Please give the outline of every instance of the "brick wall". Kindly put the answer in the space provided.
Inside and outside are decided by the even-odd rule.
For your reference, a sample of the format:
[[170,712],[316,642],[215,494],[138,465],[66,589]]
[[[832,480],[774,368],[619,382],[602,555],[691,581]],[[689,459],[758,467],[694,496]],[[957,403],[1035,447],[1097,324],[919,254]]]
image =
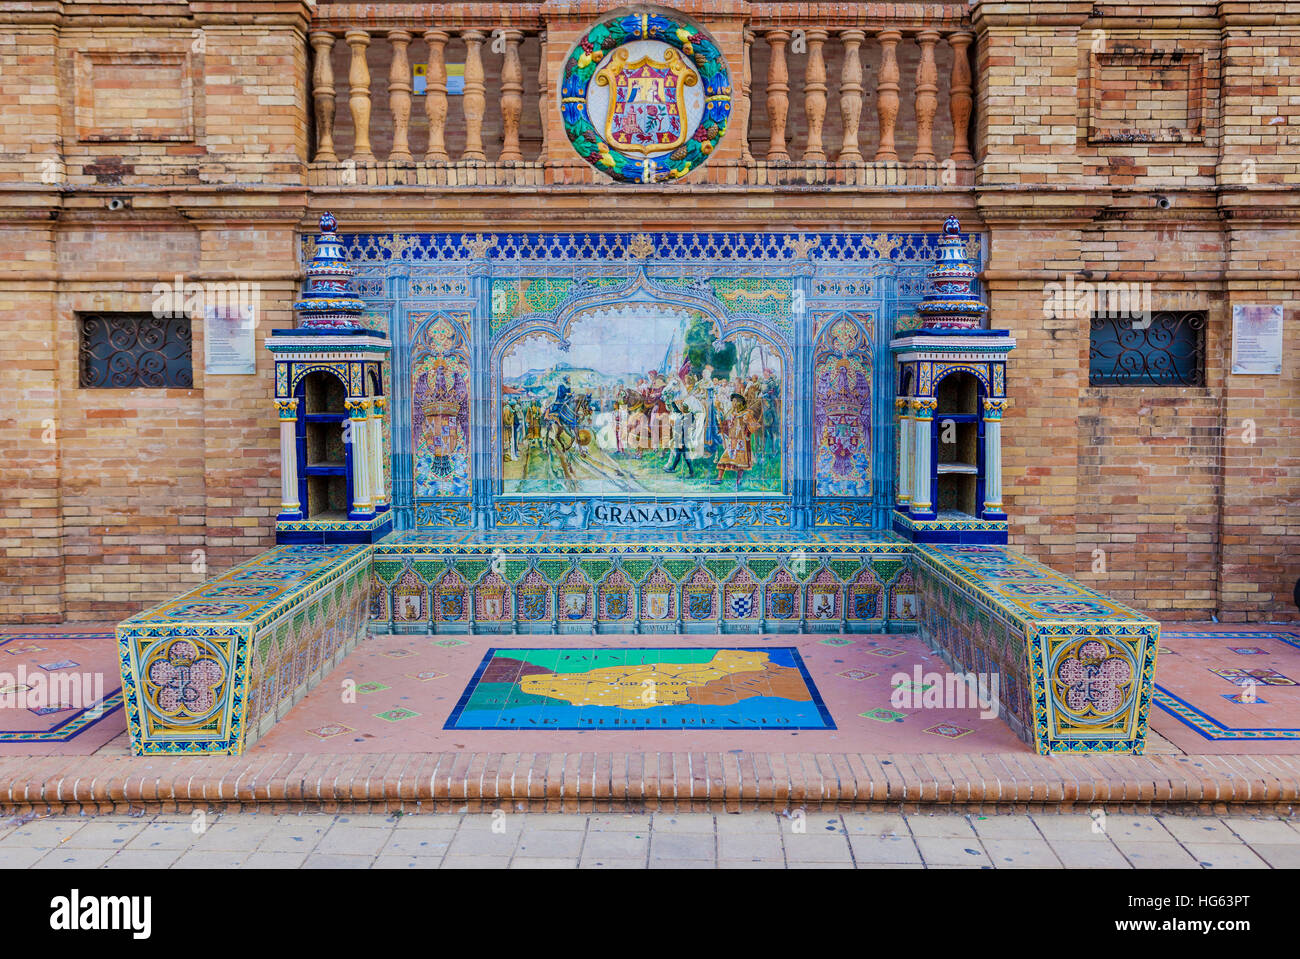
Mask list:
[[[1013,544],[1059,569],[1164,618],[1295,619],[1289,593],[1300,570],[1300,430],[1297,337],[1288,335],[1282,377],[1231,374],[1232,304],[1282,303],[1289,334],[1297,324],[1295,255],[1300,239],[1300,17],[1282,3],[1125,4],[1053,0],[973,3],[976,186],[918,192],[721,186],[689,181],[656,193],[625,191],[618,201],[582,167],[571,184],[525,193],[492,189],[307,189],[305,165],[311,146],[307,4],[273,0],[187,14],[173,6],[131,20],[94,5],[56,17],[33,11],[0,31],[0,253],[9,269],[0,278],[0,375],[0,622],[115,619],[269,545],[279,499],[276,425],[265,333],[288,324],[298,281],[297,236],[328,205],[353,229],[477,230],[508,221],[513,229],[853,229],[934,229],[948,210],[991,237],[986,277],[994,326],[1013,330],[1003,481]],[[193,390],[83,390],[77,386],[76,312],[148,309],[151,287],[180,273],[191,279],[256,281],[261,288],[256,377],[203,376],[201,324],[195,336]],[[1090,388],[1087,318],[1044,316],[1044,285],[1084,272],[1101,281],[1149,283],[1155,302],[1207,312],[1205,383],[1202,387]],[[733,56],[746,15],[807,27],[842,16],[837,5],[691,3],[689,9]],[[368,53],[374,153],[384,159],[391,145],[387,41],[378,28]],[[526,160],[541,150],[539,43],[530,35],[520,47],[524,85],[521,139]],[[898,48],[901,83],[897,146],[904,161],[914,150],[916,41],[909,33]],[[590,3],[555,6],[546,56],[554,79],[574,37],[599,11]],[[869,29],[863,48],[862,153],[874,155],[880,50]],[[766,152],[766,43],[752,44],[751,147],[757,157]],[[841,53],[833,28],[825,49],[828,80],[825,147],[838,152]],[[802,104],[807,56],[789,52],[791,154],[798,161],[807,135]],[[338,156],[351,152],[347,43],[334,44]],[[944,158],[953,137],[947,95],[953,50],[939,42],[935,151]],[[484,46],[488,106],[483,135],[490,160],[500,150],[499,56]],[[411,149],[421,157],[428,137],[422,97],[412,98]],[[459,98],[451,98],[447,142],[454,157],[465,139]],[[552,159],[572,158],[554,109],[548,123]],[[871,7],[882,26],[907,5]],[[451,41],[446,61],[464,62],[462,42]],[[128,209],[108,211],[108,194],[128,197]],[[417,30],[409,60],[427,59]]]

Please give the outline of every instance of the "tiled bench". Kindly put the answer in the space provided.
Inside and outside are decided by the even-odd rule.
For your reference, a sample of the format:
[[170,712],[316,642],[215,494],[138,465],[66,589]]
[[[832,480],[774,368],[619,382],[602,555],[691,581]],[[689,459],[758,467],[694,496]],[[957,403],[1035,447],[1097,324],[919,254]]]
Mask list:
[[999,676],[1000,713],[1021,737],[1043,754],[1055,752],[1141,752],[1145,744],[1159,636],[1159,623],[1007,547],[983,545],[932,545],[914,547],[913,564],[919,607],[919,635],[957,671]]
[[914,630],[916,606],[908,556],[912,545],[891,533],[854,539],[822,532],[649,537],[624,540],[609,534],[547,543],[494,531],[490,538],[436,539],[430,535],[399,533],[374,546],[371,620],[376,631],[499,634],[869,632]]
[[138,754],[181,753],[242,753],[347,654],[366,633],[372,547],[365,545],[296,545],[278,547],[234,568],[175,599],[126,620],[116,627],[132,751]]

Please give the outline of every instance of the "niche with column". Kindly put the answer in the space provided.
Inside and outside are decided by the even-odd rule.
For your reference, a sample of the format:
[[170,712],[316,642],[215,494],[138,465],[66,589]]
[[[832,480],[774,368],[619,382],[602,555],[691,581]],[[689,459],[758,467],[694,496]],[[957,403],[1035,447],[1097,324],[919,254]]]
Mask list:
[[311,520],[347,520],[353,508],[351,446],[345,431],[351,429],[349,413],[346,407],[347,389],[340,379],[330,372],[319,371],[304,375],[295,390],[300,408],[296,431],[297,461],[299,465],[299,498],[305,518]]
[[933,464],[931,501],[939,515],[954,513],[975,517],[982,513],[984,481],[983,421],[981,414],[982,389],[978,378],[967,372],[955,372],[944,377],[935,386],[936,405],[932,433],[932,460]]

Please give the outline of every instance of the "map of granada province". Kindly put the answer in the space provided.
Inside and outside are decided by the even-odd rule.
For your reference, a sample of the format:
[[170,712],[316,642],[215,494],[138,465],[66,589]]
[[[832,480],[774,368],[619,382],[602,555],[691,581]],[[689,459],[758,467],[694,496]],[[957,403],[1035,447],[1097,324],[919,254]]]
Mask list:
[[670,729],[674,728],[763,729],[836,729],[796,648],[791,647],[737,648],[490,648],[445,726],[449,729]]

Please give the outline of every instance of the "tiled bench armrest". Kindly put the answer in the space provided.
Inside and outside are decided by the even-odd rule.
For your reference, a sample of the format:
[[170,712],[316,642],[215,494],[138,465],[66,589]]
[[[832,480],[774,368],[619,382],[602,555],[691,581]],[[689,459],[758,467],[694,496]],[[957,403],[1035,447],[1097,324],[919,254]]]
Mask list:
[[1145,744],[1159,634],[1158,622],[1007,547],[987,545],[919,545],[914,553],[921,636],[956,669],[998,677],[1001,713],[1018,733],[1041,753],[1088,751],[1140,752]]
[[366,545],[281,546],[237,566],[178,597],[118,624],[117,636],[132,748],[135,753],[241,753],[330,669],[364,636],[369,596],[371,547]]

